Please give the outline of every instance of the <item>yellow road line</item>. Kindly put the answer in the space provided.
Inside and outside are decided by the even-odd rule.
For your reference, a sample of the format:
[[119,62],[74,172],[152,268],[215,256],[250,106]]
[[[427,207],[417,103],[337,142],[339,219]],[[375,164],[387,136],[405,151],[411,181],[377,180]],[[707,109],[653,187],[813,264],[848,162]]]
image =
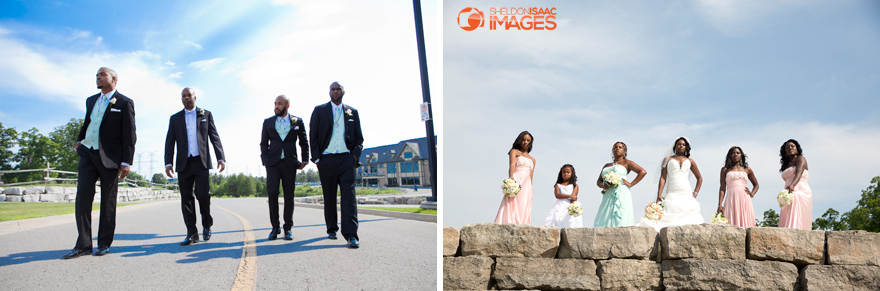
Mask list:
[[237,217],[242,222],[244,233],[244,241],[240,263],[232,289],[233,291],[248,290],[255,290],[256,256],[257,256],[256,249],[255,239],[251,225],[249,221],[240,215],[222,207],[218,206],[217,207]]

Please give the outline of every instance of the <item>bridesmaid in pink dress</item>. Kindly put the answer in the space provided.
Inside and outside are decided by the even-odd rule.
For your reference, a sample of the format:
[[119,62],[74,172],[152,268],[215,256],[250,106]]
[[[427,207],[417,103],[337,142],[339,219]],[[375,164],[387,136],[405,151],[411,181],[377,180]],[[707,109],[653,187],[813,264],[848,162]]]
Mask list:
[[527,131],[522,131],[513,144],[512,149],[508,152],[509,156],[509,177],[518,182],[522,186],[520,191],[515,197],[508,197],[504,196],[494,222],[496,223],[519,224],[529,224],[531,219],[532,201],[532,179],[535,163],[535,158],[529,155],[532,148],[533,138],[531,134]]
[[791,204],[783,207],[779,219],[778,227],[804,229],[808,230],[812,229],[812,193],[808,181],[809,176],[807,162],[802,153],[803,151],[797,140],[791,139],[784,143],[780,149],[781,173],[782,177],[785,181],[785,189],[792,192],[794,199]]
[[[752,170],[747,164],[746,157],[741,148],[737,146],[731,147],[726,156],[725,165],[721,170],[719,198],[717,213],[722,213],[728,220],[730,224],[739,226],[745,228],[756,226],[755,214],[751,200],[757,192],[759,188],[758,182]],[[748,187],[749,180],[754,187],[751,191]],[[729,194],[726,201],[725,194]]]

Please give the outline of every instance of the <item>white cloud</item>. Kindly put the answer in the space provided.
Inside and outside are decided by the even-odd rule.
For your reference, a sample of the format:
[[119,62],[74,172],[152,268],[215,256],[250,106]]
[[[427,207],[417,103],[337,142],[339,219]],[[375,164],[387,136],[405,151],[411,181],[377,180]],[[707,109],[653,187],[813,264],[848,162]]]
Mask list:
[[760,28],[765,28],[772,22],[774,17],[786,12],[790,12],[794,8],[822,3],[819,1],[796,1],[792,0],[774,1],[748,0],[695,0],[695,10],[700,14],[715,28],[729,36],[738,36],[751,33],[756,31]]
[[173,79],[177,79],[182,78],[182,73],[184,72],[174,72],[176,73],[169,74],[168,77]]
[[168,61],[163,64],[170,66],[174,66],[175,64],[174,62]]
[[201,50],[203,49],[202,45],[199,44],[188,40],[184,40],[184,43],[193,47],[197,50]]
[[192,62],[188,65],[190,68],[194,68],[203,71],[211,69],[219,64],[223,62],[224,58],[216,58],[212,59],[204,60],[193,62]]
[[99,36],[96,39],[94,44],[96,45],[96,46],[101,44],[103,40],[103,37]]

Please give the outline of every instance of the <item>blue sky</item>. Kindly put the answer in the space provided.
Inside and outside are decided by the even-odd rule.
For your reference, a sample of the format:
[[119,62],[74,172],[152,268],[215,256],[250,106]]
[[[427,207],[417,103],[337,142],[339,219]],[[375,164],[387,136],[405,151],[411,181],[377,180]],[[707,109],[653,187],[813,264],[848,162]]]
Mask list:
[[[96,93],[94,76],[100,66],[112,67],[119,73],[118,91],[135,100],[138,132],[137,153],[143,153],[140,172],[148,172],[151,151],[154,159],[153,173],[162,171],[164,142],[169,116],[181,109],[180,92],[185,86],[195,88],[198,96],[196,105],[212,111],[226,152],[229,173],[245,172],[255,175],[264,175],[259,158],[259,131],[263,119],[272,115],[274,98],[283,93],[292,99],[290,112],[308,121],[314,106],[327,102],[330,82],[339,81],[347,90],[343,101],[361,112],[366,147],[394,144],[402,140],[426,136],[418,110],[422,97],[411,1],[279,1],[3,1],[0,5],[0,84],[0,122],[21,131],[36,127],[44,135],[73,118],[84,118],[85,98]],[[437,1],[423,1],[422,7],[433,96],[438,100],[442,95]],[[442,117],[442,103],[434,103],[434,114]],[[437,134],[442,136],[442,123],[437,123]],[[139,170],[137,159],[133,169]]]
[[[880,139],[880,5],[875,1],[748,1],[447,1],[443,3],[444,102],[446,109],[444,156],[444,225],[460,227],[468,223],[492,222],[502,198],[499,182],[507,177],[507,152],[519,131],[528,130],[535,135],[533,155],[537,159],[531,224],[541,225],[555,200],[551,190],[560,167],[567,162],[575,165],[580,181],[584,226],[592,226],[601,198],[595,182],[603,164],[610,162],[610,148],[617,140],[628,144],[629,158],[649,171],[647,178],[633,188],[633,204],[636,220],[643,215],[643,207],[654,198],[658,187],[652,181],[664,149],[680,136],[691,138],[692,156],[705,178],[698,200],[707,221],[717,205],[721,167],[727,150],[734,145],[742,146],[761,186],[753,201],[757,218],[770,208],[780,211],[774,197],[784,187],[779,172],[779,148],[789,137],[799,140],[809,163],[815,219],[831,207],[842,213],[851,209],[874,176],[880,175],[880,153],[875,149]],[[488,26],[465,32],[455,21],[460,10],[475,6],[489,16],[489,7],[541,7],[556,6],[558,28],[551,31],[488,30]]]

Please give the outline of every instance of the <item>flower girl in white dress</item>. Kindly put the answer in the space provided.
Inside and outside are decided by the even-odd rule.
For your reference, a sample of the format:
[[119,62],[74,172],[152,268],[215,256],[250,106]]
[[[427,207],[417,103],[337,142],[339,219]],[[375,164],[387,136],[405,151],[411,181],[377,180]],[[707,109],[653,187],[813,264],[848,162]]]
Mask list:
[[577,178],[573,166],[569,164],[564,164],[559,172],[556,185],[554,187],[554,193],[557,200],[545,220],[545,225],[550,226],[556,226],[561,228],[566,227],[583,227],[582,215],[572,216],[569,211],[569,207],[572,203],[577,201],[578,189],[576,182]]

